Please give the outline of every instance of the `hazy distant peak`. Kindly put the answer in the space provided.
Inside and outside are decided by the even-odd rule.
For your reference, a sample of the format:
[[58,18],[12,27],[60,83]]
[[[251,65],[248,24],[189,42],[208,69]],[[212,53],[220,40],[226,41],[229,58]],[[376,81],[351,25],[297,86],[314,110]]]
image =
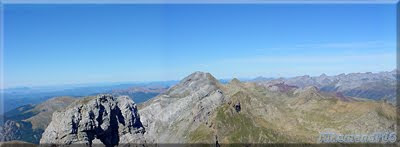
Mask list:
[[275,78],[268,78],[261,76],[259,76],[251,80],[252,81],[258,82],[267,81],[273,80]]
[[240,80],[236,79],[238,78],[234,78],[228,83],[233,84],[240,84],[241,83]]
[[326,77],[328,76],[324,73],[319,76],[321,77]]

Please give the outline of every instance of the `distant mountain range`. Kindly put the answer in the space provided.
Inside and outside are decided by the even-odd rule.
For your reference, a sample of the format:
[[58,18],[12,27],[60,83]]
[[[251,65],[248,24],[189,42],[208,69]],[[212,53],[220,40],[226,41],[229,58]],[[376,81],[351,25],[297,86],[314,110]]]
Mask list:
[[363,98],[371,99],[376,100],[382,100],[384,99],[390,102],[395,103],[396,99],[396,74],[397,76],[396,69],[392,71],[388,72],[370,73],[372,72],[361,73],[339,74],[341,75],[329,76],[323,74],[319,76],[313,77],[307,75],[290,78],[268,79],[257,79],[253,80],[253,81],[262,85],[269,86],[280,83],[295,86],[302,88],[309,86],[315,86],[320,90],[326,92],[336,92],[343,95],[347,96]]
[[28,87],[24,87],[4,89],[3,92],[4,108],[0,110],[0,114],[4,114],[3,113],[24,105],[29,104],[38,104],[49,99],[54,97],[65,96],[79,97],[93,95],[103,93],[111,93],[115,90],[128,89],[134,87],[144,87],[153,85],[156,86],[162,86],[167,87],[173,85],[179,81],[161,81],[159,82],[133,83],[114,83],[92,84],[82,84],[72,85],[58,86],[50,87],[52,86],[42,87],[34,87],[32,88]]
[[[124,143],[212,143],[316,143],[319,136],[319,132],[332,131],[345,134],[354,132],[373,133],[377,130],[395,132],[396,120],[395,106],[384,99],[393,100],[389,97],[394,95],[392,90],[384,90],[383,94],[371,94],[383,89],[391,89],[395,84],[396,71],[389,72],[344,74],[335,76],[322,75],[317,77],[303,76],[284,79],[271,79],[251,80],[242,82],[235,78],[229,81],[223,80],[218,80],[209,73],[195,72],[173,85],[151,84],[111,90],[109,94],[105,94],[80,97],[60,97],[51,99],[39,104],[21,106],[4,114],[4,122],[0,128],[1,141],[19,140],[34,143],[59,144],[72,144],[77,143],[114,145]],[[356,93],[356,89],[369,91]],[[362,97],[366,93],[374,98]]]
[[154,85],[137,86],[129,88],[123,89],[116,89],[111,91],[111,94],[115,96],[128,96],[133,99],[136,103],[142,103],[156,96],[161,93],[165,92],[170,86],[164,85],[156,85],[152,84]]

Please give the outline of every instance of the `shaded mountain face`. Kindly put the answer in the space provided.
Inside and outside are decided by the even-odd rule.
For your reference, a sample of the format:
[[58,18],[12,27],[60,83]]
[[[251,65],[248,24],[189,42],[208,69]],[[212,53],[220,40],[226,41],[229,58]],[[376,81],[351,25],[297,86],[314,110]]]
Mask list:
[[19,140],[34,143],[39,143],[42,134],[51,120],[52,113],[67,106],[76,100],[71,97],[59,97],[53,98],[48,100],[41,104],[37,105],[25,105],[15,109],[6,113],[2,117],[4,123],[0,127],[0,141],[6,141]]
[[302,88],[309,86],[314,86],[325,92],[338,92],[346,96],[364,98],[376,100],[381,100],[385,99],[395,104],[396,96],[396,70],[392,71],[388,72],[373,73],[369,72],[365,73],[358,73],[342,74],[334,76],[328,76],[324,74],[316,77],[311,77],[307,75],[301,76],[285,79],[282,78],[273,80],[265,81],[258,81],[256,82],[267,87],[279,83],[284,83],[288,85],[296,86]]

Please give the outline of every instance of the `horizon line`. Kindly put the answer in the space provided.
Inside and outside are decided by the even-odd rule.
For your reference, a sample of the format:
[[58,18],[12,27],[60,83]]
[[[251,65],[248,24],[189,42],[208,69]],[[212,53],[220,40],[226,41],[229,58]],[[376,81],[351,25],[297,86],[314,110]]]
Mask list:
[[[103,82],[105,81],[82,83],[73,83],[57,84],[37,85],[28,86],[28,85],[13,86],[7,87],[0,87],[0,90],[14,89],[19,88],[46,88],[62,86],[66,86],[79,87],[79,85],[83,85],[83,87],[87,87],[100,86],[123,85],[121,84],[148,84],[158,82],[178,82],[182,80],[183,78],[179,79],[162,80],[148,81],[115,81]],[[322,73],[318,75],[311,75],[307,74],[294,76],[265,76],[261,75],[254,77],[233,77],[215,78],[218,80],[227,80],[236,78],[240,80],[250,80],[255,79],[260,77],[263,78],[270,78],[274,79],[287,78],[291,78],[304,76],[317,77],[322,75],[331,76],[337,76],[342,74],[346,75],[356,73],[369,73],[376,74],[384,72],[392,72],[397,70],[397,68],[393,68],[395,69],[389,71],[369,72],[345,72],[338,74],[334,74],[330,75],[323,73]],[[195,71],[191,73],[200,72],[209,73],[213,75],[212,73],[205,71]],[[186,76],[184,77],[186,77],[190,75],[190,74]],[[101,84],[106,84],[104,85],[99,85]]]

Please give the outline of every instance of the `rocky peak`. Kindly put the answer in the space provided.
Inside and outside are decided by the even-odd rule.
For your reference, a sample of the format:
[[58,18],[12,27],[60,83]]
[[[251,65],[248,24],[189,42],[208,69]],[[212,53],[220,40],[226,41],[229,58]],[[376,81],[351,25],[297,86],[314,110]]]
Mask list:
[[123,96],[116,98],[110,95],[96,95],[98,96],[87,97],[76,102],[67,107],[64,111],[58,111],[53,113],[52,120],[42,136],[40,143],[53,144],[62,144],[66,145],[78,143],[89,145],[96,143],[102,143],[107,146],[112,146],[120,144],[118,143],[134,142],[139,143],[144,140],[142,136],[145,131],[140,120],[136,105],[129,97]]
[[[202,72],[195,72],[182,80],[176,85],[172,87],[165,93],[154,98],[146,104],[146,106],[142,107],[139,113],[141,114],[141,119],[146,129],[145,138],[151,142],[178,143],[184,143],[187,133],[185,130],[191,130],[199,125],[208,123],[210,115],[214,110],[224,102],[225,98],[222,90],[221,89],[221,85],[211,74]],[[178,128],[182,131],[174,131],[174,128]]]
[[218,80],[209,73],[201,72],[198,71],[193,73],[182,80],[176,85],[169,89],[165,94],[168,97],[180,98],[185,97],[190,95],[190,93],[195,92],[201,90],[211,91],[217,89],[219,84]]
[[209,81],[217,81],[215,77],[214,77],[209,73],[198,71],[195,72],[186,77],[182,80],[181,81],[181,82],[190,81],[206,80]]
[[302,98],[315,99],[321,99],[322,97],[320,96],[318,88],[314,86],[307,86],[307,87],[300,89],[298,89],[293,93],[299,96],[298,97]]
[[240,80],[236,79],[238,78],[234,78],[228,83],[231,84],[241,84]]
[[281,83],[278,83],[267,86],[268,89],[272,91],[288,92],[298,88],[297,86],[289,85],[288,85],[283,82],[279,82]]

